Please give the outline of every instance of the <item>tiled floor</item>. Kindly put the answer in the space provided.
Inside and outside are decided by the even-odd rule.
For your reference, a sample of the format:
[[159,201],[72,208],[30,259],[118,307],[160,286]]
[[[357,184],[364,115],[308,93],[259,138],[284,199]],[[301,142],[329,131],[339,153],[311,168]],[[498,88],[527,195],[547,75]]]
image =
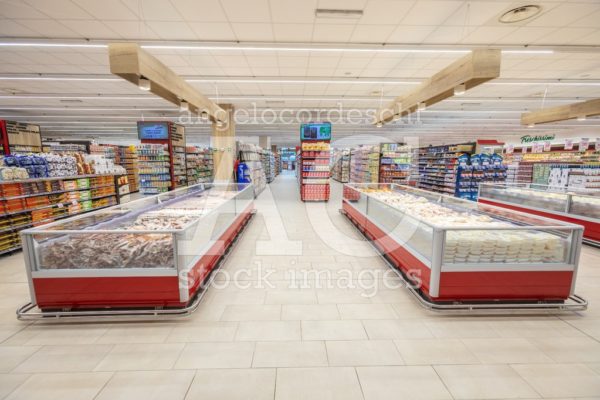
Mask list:
[[[334,185],[331,203],[299,203],[294,176],[280,176],[256,202],[259,212],[222,270],[232,276],[238,272],[236,284],[227,281],[227,275],[219,276],[196,313],[187,319],[165,322],[46,325],[21,323],[15,319],[14,310],[29,297],[21,254],[0,258],[0,399],[111,399],[203,399],[278,399],[344,399],[498,399],[575,398],[600,399],[600,275],[600,251],[584,246],[577,292],[590,300],[590,310],[579,315],[499,316],[495,317],[441,316],[422,310],[404,289],[381,288],[386,267],[339,213],[341,185]],[[302,255],[294,254],[298,240],[301,244]],[[257,250],[270,251],[270,255],[257,255]],[[264,281],[260,274],[267,272],[271,273]]]

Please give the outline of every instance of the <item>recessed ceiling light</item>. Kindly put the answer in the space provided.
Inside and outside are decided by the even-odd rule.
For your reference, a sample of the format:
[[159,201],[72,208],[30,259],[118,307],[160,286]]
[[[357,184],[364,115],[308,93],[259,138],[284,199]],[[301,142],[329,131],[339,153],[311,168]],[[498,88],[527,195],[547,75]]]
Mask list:
[[342,19],[360,19],[363,15],[363,11],[354,9],[316,9],[315,14],[316,18]]
[[534,17],[540,13],[542,9],[539,5],[524,5],[512,9],[506,12],[499,17],[499,22],[508,24],[520,22],[527,20]]

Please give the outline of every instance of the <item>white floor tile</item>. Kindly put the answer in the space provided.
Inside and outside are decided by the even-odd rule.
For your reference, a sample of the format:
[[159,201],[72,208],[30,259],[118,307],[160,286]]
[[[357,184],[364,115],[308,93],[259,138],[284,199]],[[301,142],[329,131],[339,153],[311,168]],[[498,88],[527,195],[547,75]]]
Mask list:
[[526,339],[508,339],[491,338],[487,339],[462,339],[467,348],[483,363],[488,364],[504,364],[527,363],[552,363],[552,359]]
[[217,322],[207,321],[203,323],[198,323],[193,325],[189,324],[174,327],[165,341],[169,343],[182,342],[200,342],[233,341],[238,325],[236,322]]
[[518,364],[511,367],[539,393],[544,397],[550,398],[555,397],[591,397],[600,395],[600,375],[595,372],[585,365],[579,364]]
[[10,393],[18,387],[27,380],[31,376],[28,374],[16,374],[0,374],[0,399],[4,399]]
[[354,368],[339,368],[332,367],[328,368],[286,368],[278,369],[276,387],[275,400],[362,400],[363,398],[358,380]]
[[350,320],[328,321],[325,320],[321,321],[302,321],[302,340],[356,340],[367,339],[367,337],[361,321]]
[[274,342],[258,342],[255,349],[252,367],[319,367],[328,366],[328,360],[326,348],[324,342],[320,341],[278,341]]
[[340,313],[341,319],[352,319],[356,320],[360,319],[364,320],[369,319],[393,319],[397,317],[391,305],[387,304],[339,304],[338,307]]
[[148,370],[156,370],[171,369],[181,353],[185,345],[182,343],[171,343],[167,344],[128,344],[116,345],[97,366],[95,370],[100,371]]
[[281,320],[281,305],[227,305],[221,317],[221,321],[256,321],[277,320]]
[[433,338],[433,334],[422,321],[414,320],[407,321],[405,320],[364,320],[363,324],[370,339],[374,340],[381,339],[420,339]]
[[197,371],[192,384],[185,399],[188,400],[273,400],[275,391],[275,382],[276,370],[262,368],[260,369],[239,369],[211,370],[201,369]]
[[94,400],[183,400],[190,386],[195,374],[195,371],[128,371],[124,372],[116,372]]
[[235,338],[236,341],[294,341],[301,340],[301,336],[300,321],[244,321],[239,323],[239,326]]
[[19,387],[9,394],[6,400],[31,400],[35,399],[78,400],[92,400],[99,392],[110,378],[113,373],[105,372],[95,372],[93,373],[75,373],[53,374],[39,374],[33,375],[29,378]]
[[19,373],[67,372],[83,372],[92,371],[109,352],[113,346],[111,345],[75,345],[71,346],[44,346],[30,357],[15,368],[14,372]]
[[330,366],[366,366],[389,365],[403,365],[404,362],[392,340],[352,340],[350,341],[330,341],[326,342],[328,359]]
[[537,392],[511,368],[505,365],[447,365],[443,366],[434,366],[446,386],[450,391],[454,399],[471,399],[475,400],[492,399],[530,399],[539,398]]
[[541,337],[533,339],[527,339],[557,363],[582,362],[591,363],[600,362],[600,343],[588,337],[561,338],[550,338]]
[[407,365],[427,365],[450,364],[479,364],[480,362],[476,356],[458,339],[404,339],[394,341],[402,357]]
[[431,367],[419,366],[389,366],[387,367],[360,367],[356,368],[364,395],[364,400],[389,400],[406,399],[417,400],[448,400],[452,399],[451,395],[446,389],[436,373]]
[[255,343],[247,342],[219,342],[207,343],[194,343],[186,344],[179,358],[176,362],[174,368],[179,369],[221,368],[250,368],[254,351]]
[[41,348],[40,346],[0,346],[0,373],[9,372],[24,361]]
[[339,319],[339,313],[336,305],[321,305],[301,304],[299,305],[283,305],[281,319],[284,320],[332,320]]

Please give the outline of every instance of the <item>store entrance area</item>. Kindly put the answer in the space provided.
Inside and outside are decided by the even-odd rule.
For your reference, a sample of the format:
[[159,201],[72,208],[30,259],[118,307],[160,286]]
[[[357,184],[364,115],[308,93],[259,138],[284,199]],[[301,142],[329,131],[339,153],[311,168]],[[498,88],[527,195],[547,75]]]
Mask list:
[[[591,302],[586,314],[511,316],[443,316],[423,309],[405,289],[392,286],[399,283],[384,262],[339,211],[343,185],[333,181],[329,203],[300,203],[295,175],[281,174],[256,199],[257,214],[218,273],[197,311],[188,318],[170,321],[137,323],[50,324],[21,322],[14,319],[14,310],[29,296],[22,252],[3,258],[0,273],[2,306],[0,320],[0,395],[12,399],[33,399],[41,393],[48,397],[103,399],[125,398],[216,399],[294,399],[385,399],[522,398],[595,396],[600,392],[597,377],[600,367],[600,293],[598,289],[600,250],[585,246],[582,251],[578,291]],[[301,242],[301,254],[257,255],[257,243],[271,240],[274,233],[278,242]]]

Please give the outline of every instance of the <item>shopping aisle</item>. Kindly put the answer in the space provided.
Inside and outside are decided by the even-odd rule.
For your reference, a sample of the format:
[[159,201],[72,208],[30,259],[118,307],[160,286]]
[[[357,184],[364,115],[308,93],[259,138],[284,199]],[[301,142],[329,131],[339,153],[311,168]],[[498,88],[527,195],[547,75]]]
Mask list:
[[584,247],[577,292],[591,301],[590,310],[580,315],[561,316],[445,317],[422,310],[403,288],[385,288],[399,281],[386,275],[388,269],[339,212],[342,185],[332,181],[332,197],[329,203],[300,203],[295,176],[282,173],[257,199],[258,213],[229,257],[196,313],[189,318],[170,322],[57,325],[23,324],[14,319],[14,309],[27,299],[27,287],[21,254],[0,258],[0,298],[2,306],[0,318],[0,399],[62,398],[67,399],[248,399],[480,399],[489,398],[592,397],[600,395],[600,306],[600,250]]

